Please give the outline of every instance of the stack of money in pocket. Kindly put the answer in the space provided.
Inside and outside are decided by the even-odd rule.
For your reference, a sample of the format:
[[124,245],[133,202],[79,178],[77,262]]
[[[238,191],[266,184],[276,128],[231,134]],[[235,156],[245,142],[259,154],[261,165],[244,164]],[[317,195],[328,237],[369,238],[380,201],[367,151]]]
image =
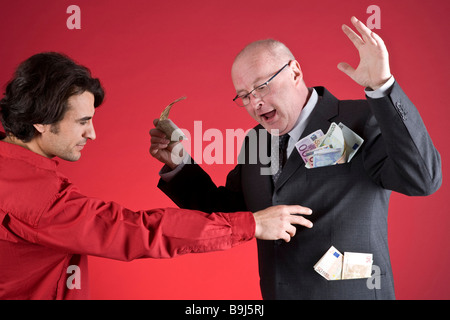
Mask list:
[[373,259],[373,255],[369,253],[364,253],[346,252],[342,255],[333,245],[328,250],[314,266],[314,270],[328,280],[336,280],[368,278],[371,277]]
[[341,123],[337,124],[333,122],[330,126],[326,134],[324,134],[322,130],[318,130],[305,137],[298,141],[295,145],[307,168],[314,168],[344,163],[350,161],[353,157],[364,141],[363,139],[350,129]]

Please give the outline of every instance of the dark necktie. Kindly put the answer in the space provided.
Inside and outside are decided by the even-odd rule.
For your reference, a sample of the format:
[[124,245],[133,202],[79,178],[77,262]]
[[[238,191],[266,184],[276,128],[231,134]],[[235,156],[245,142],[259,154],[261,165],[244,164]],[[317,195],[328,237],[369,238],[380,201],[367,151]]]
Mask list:
[[282,170],[283,167],[286,162],[287,158],[287,151],[288,141],[290,137],[288,134],[286,134],[279,137],[279,165],[278,170],[273,176],[273,181],[276,182],[281,174]]

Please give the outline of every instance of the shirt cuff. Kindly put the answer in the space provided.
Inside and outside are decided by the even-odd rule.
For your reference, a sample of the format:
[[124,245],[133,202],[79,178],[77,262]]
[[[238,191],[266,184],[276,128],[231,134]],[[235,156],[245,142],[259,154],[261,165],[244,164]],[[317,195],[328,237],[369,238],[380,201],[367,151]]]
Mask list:
[[255,219],[252,212],[235,212],[233,213],[224,213],[227,217],[232,229],[231,241],[231,245],[234,246],[248,241],[254,238],[255,235],[256,225]]
[[172,170],[169,166],[165,165],[162,168],[159,173],[160,176],[162,180],[166,182],[170,182],[182,169],[186,163],[188,163],[190,157],[186,154],[181,162],[176,168]]
[[376,90],[372,90],[368,88],[365,89],[365,94],[370,98],[375,99],[382,98],[390,94],[393,85],[395,81],[395,79],[393,75],[386,82],[386,83]]

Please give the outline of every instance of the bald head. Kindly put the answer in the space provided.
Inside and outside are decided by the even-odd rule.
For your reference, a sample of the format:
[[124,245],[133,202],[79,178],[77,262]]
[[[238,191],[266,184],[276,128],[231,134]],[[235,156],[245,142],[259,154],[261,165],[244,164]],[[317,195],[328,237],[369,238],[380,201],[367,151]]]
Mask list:
[[253,59],[259,57],[264,57],[266,63],[279,63],[284,64],[292,60],[295,60],[295,58],[289,49],[282,43],[276,40],[270,39],[266,39],[253,42],[247,45],[244,49],[239,52],[234,61],[234,64],[240,60],[245,59]]
[[[276,40],[270,39],[266,39],[253,42],[249,44],[240,51],[235,58],[232,66],[231,73],[233,82],[242,75],[251,71],[248,69],[256,69],[260,71],[263,76],[268,76],[267,70],[272,71],[277,69],[285,64],[295,60],[294,56],[286,45]],[[264,79],[256,78],[255,81],[266,80],[268,79]]]

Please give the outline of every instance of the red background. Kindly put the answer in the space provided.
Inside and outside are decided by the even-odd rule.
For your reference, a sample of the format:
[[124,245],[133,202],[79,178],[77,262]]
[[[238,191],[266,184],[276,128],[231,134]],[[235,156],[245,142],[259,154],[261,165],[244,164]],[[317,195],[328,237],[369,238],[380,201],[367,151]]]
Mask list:
[[[359,60],[357,51],[341,30],[342,23],[349,24],[353,14],[365,22],[370,15],[365,11],[370,4],[377,4],[381,9],[381,30],[377,30],[388,46],[392,72],[419,110],[443,161],[444,185],[432,196],[415,198],[394,194],[391,199],[389,219],[389,241],[397,295],[397,299],[449,299],[449,211],[448,207],[449,185],[446,181],[449,154],[447,121],[449,113],[445,97],[448,89],[449,64],[448,59],[448,43],[450,2],[446,0],[402,0],[392,1],[340,0],[295,1],[279,0],[176,1],[96,0],[54,1],[0,0],[0,82],[2,89],[19,63],[33,54],[43,51],[57,51],[65,53],[92,70],[93,74],[101,79],[108,96],[95,117],[97,140],[88,144],[80,161],[76,163],[62,162],[59,168],[88,195],[119,202],[135,210],[175,205],[156,186],[161,165],[148,154],[151,123],[169,102],[183,95],[189,97],[172,109],[171,117],[177,124],[193,133],[193,122],[203,120],[203,131],[209,128],[229,129],[254,127],[254,122],[243,109],[237,109],[231,100],[235,93],[230,78],[230,69],[234,57],[244,45],[254,40],[271,37],[285,42],[300,62],[308,86],[324,85],[340,99],[364,98],[363,89],[336,68],[338,62],[345,61],[356,66]],[[248,243],[225,252],[190,255],[168,260],[146,259],[127,263],[94,257],[90,257],[90,280],[93,299],[260,299],[257,268],[256,241]],[[226,175],[234,165],[201,164],[217,184],[224,184]],[[81,30],[70,30],[66,27],[67,7],[76,3],[81,9]]]

